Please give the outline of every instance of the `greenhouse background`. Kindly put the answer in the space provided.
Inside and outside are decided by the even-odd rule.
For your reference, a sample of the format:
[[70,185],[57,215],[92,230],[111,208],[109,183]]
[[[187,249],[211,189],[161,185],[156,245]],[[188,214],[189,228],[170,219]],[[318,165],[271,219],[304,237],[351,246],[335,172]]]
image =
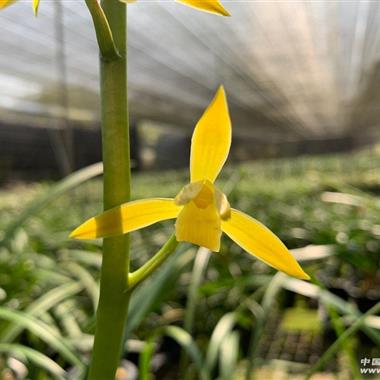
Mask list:
[[[193,12],[172,2],[142,2],[137,6],[131,6],[129,12],[129,99],[133,126],[142,129],[141,138],[147,145],[143,156],[148,167],[157,156],[165,155],[165,150],[188,144],[185,138],[190,136],[196,117],[219,84],[223,83],[227,89],[236,138],[240,146],[233,150],[234,158],[242,160],[251,158],[349,149],[373,142],[378,135],[377,121],[379,116],[377,91],[379,51],[378,12],[379,4],[375,2],[278,2],[230,3],[233,16],[226,21],[218,18],[211,24],[207,14]],[[89,162],[81,150],[86,149],[93,160],[100,159],[98,154],[81,142],[81,129],[87,128],[94,150],[100,149],[93,131],[99,128],[99,115],[97,46],[89,14],[83,2],[47,2],[36,19],[29,17],[29,4],[22,2],[4,11],[1,16],[1,45],[4,51],[1,58],[1,120],[6,138],[21,138],[19,149],[30,149],[24,135],[52,145],[53,151],[46,149],[44,158],[57,163],[62,173]],[[156,130],[162,131],[160,144],[149,150]],[[34,130],[18,130],[12,126],[42,128],[44,132]],[[150,132],[149,122],[156,122],[157,128]],[[2,155],[9,160],[13,160],[12,151]],[[143,139],[146,128],[149,136]],[[162,165],[169,165],[164,158]],[[23,18],[23,23],[14,22]]]
[[[186,243],[148,282],[139,287],[132,301],[118,379],[221,379],[302,379],[309,374],[313,380],[379,378],[380,373],[363,372],[363,368],[380,368],[372,359],[380,358],[380,316],[362,317],[380,302],[380,144],[380,2],[369,1],[224,1],[232,17],[215,17],[183,6],[173,1],[139,1],[128,5],[128,73],[133,172],[132,199],[156,196],[174,196],[188,179],[188,160],[192,130],[220,83],[226,90],[233,128],[233,141],[229,161],[218,184],[233,203],[271,228],[286,244],[313,279],[310,284],[276,272],[245,253],[225,236],[219,255]],[[69,232],[85,219],[101,212],[102,184],[98,48],[92,22],[84,1],[42,0],[37,18],[33,16],[30,1],[18,1],[0,13],[0,379],[78,379],[78,373],[90,358],[98,297],[101,260],[101,241],[79,242],[68,239]],[[174,227],[170,220],[132,234],[132,267],[137,268],[164,243]]]

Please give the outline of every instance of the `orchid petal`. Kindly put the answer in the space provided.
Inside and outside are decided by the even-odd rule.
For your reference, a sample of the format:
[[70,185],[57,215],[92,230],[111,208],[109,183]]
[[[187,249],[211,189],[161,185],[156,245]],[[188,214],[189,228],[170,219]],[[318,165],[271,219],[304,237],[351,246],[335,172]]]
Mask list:
[[38,13],[38,11],[40,0],[33,0],[33,10],[36,17]]
[[2,9],[10,5],[16,1],[17,0],[0,0],[0,9]]
[[219,15],[226,16],[230,16],[229,12],[228,12],[218,0],[176,0],[176,1],[199,10]]
[[229,237],[250,254],[255,256],[274,268],[294,277],[307,280],[310,278],[302,269],[286,247],[277,236],[273,234],[270,230],[258,221],[238,210],[231,209],[231,218],[226,221],[222,221],[222,229]]
[[198,122],[194,131],[192,138],[190,165],[191,182],[195,182],[201,180],[207,180],[214,182],[216,178],[223,166],[228,156],[231,143],[231,125],[226,97],[223,86],[220,86],[214,98]]
[[198,207],[195,202],[191,201],[185,205],[179,214],[176,223],[176,237],[177,241],[186,241],[209,249],[215,252],[218,252],[220,248],[220,240],[222,231],[220,217],[214,204],[212,203],[202,209]]
[[165,198],[154,198],[129,202],[108,210],[101,214],[86,221],[72,232],[70,237],[78,239],[89,239],[114,236],[123,234],[146,227],[159,221],[176,218],[182,207],[175,204],[173,199]]

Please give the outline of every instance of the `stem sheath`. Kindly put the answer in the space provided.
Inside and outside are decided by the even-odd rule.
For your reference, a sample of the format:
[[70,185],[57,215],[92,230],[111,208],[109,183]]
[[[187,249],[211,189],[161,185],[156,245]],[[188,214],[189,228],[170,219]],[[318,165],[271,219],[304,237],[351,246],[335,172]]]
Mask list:
[[[128,201],[130,197],[130,168],[129,135],[127,100],[126,45],[126,6],[117,0],[103,0],[102,6],[112,32],[119,57],[113,60],[100,59],[101,81],[101,107],[104,174],[104,210],[108,209]],[[129,257],[129,235],[115,237],[104,239],[103,248],[103,258],[100,285],[100,294],[93,351],[88,380],[94,380],[115,379],[115,373],[119,363],[130,295],[128,291]]]

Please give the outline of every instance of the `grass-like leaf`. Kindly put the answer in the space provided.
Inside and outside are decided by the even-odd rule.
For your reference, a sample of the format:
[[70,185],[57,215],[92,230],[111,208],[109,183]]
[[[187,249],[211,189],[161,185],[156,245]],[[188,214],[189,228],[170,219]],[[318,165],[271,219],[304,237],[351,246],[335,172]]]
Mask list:
[[229,380],[234,378],[234,374],[236,370],[238,362],[239,352],[239,335],[235,330],[225,336],[220,349],[220,366],[219,364],[220,370],[220,380]]
[[[208,264],[211,252],[207,248],[200,247],[197,252],[194,263],[191,275],[191,279],[190,284],[188,289],[187,300],[185,311],[184,320],[184,329],[191,334],[192,333],[199,290],[201,284]],[[180,361],[180,373],[185,376],[188,359],[185,351],[182,351]]]
[[373,315],[380,312],[380,302],[379,302],[370,309],[354,322],[347,330],[343,332],[333,344],[329,346],[329,347],[319,359],[313,366],[307,374],[306,379],[310,379],[313,374],[319,370],[337,353],[339,349],[347,340],[349,338],[358,331],[365,322],[365,319],[369,316]]
[[35,365],[45,370],[54,376],[58,380],[65,379],[65,375],[66,373],[63,368],[62,368],[47,356],[31,348],[18,344],[0,343],[0,352],[9,355],[14,355],[17,357],[21,357],[29,361]]
[[187,265],[190,263],[192,256],[193,248],[184,253],[180,251],[175,253],[175,255],[168,259],[166,263],[162,266],[156,275],[144,283],[140,287],[136,289],[131,300],[129,310],[128,323],[126,327],[125,337],[125,341],[127,340],[132,331],[136,329],[153,308],[167,295],[167,291],[172,288],[178,278]]
[[[83,287],[80,283],[74,282],[70,282],[62,285],[53,289],[36,300],[28,306],[25,310],[26,315],[35,317],[39,316],[55,306],[64,300],[78,293]],[[25,327],[25,325],[15,324],[11,324],[0,336],[0,342],[12,342]]]
[[0,307],[0,318],[13,322],[22,326],[28,330],[37,337],[46,343],[58,352],[64,358],[71,363],[83,369],[83,365],[76,353],[73,349],[62,336],[60,336],[46,324],[27,314],[18,311],[12,310],[2,307]]
[[5,245],[10,241],[17,229],[31,217],[36,214],[52,201],[64,193],[76,187],[86,181],[103,173],[103,167],[102,163],[97,163],[81,169],[59,181],[46,192],[34,200],[21,212],[5,230],[1,244]]
[[72,273],[73,277],[76,277],[84,287],[91,298],[95,313],[99,297],[99,286],[97,282],[94,278],[89,271],[82,266],[74,262],[67,262],[64,266],[68,271]]
[[200,375],[200,380],[210,380],[209,374],[207,370],[207,366],[204,365],[202,355],[197,346],[191,335],[183,329],[179,327],[175,326],[169,326],[163,329],[164,334],[175,340],[188,354],[191,358],[198,371]]
[[208,348],[206,356],[206,366],[209,373],[211,373],[217,363],[218,355],[221,349],[224,339],[231,333],[236,321],[236,315],[233,313],[227,313],[220,319],[213,332],[210,339]]

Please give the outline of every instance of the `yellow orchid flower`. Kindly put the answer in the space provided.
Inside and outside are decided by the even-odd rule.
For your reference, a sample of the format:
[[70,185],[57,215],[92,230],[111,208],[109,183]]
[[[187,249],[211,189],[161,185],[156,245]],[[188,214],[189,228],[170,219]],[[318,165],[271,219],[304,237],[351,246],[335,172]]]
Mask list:
[[[220,15],[225,16],[230,16],[229,12],[222,5],[219,0],[176,0],[177,2],[182,3],[193,8],[203,11]],[[132,3],[138,0],[120,0],[121,2],[126,3]]]
[[271,231],[258,221],[240,211],[231,208],[226,196],[213,184],[227,158],[231,143],[231,125],[225,91],[221,85],[210,104],[197,124],[192,137],[190,163],[190,184],[184,186],[174,199],[166,198],[156,198],[139,200],[126,203],[105,212],[88,220],[73,231],[70,236],[79,239],[88,239],[113,236],[123,234],[140,229],[160,221],[176,218],[175,231],[177,241],[184,241],[205,247],[215,252],[219,251],[222,231],[226,234],[246,251],[271,266],[292,276],[303,279],[310,279],[302,269],[282,242]]
[[[0,0],[0,9],[2,9],[10,5],[16,1],[17,0]],[[38,11],[39,4],[40,0],[33,0],[33,10],[35,15],[37,15]]]

